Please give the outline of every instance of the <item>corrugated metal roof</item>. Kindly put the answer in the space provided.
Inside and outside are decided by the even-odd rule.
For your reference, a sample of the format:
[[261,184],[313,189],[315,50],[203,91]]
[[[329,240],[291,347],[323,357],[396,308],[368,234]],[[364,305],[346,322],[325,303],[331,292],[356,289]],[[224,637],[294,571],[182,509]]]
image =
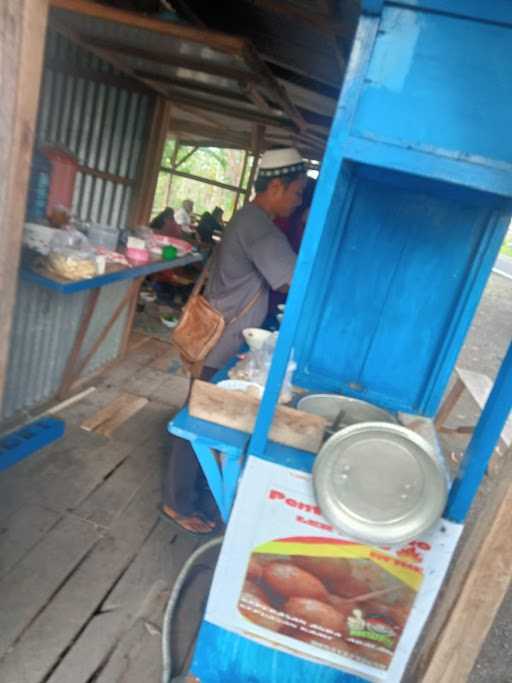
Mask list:
[[[108,58],[120,68],[149,84],[166,97],[178,99],[183,98],[183,88],[191,88],[195,83],[209,86],[218,90],[225,90],[227,98],[246,98],[245,86],[252,83],[259,89],[261,98],[266,100],[267,115],[281,119],[282,125],[301,127],[302,123],[300,116],[265,66],[258,58],[251,45],[242,39],[208,31],[203,31],[160,19],[140,19],[137,14],[105,9],[86,0],[52,0],[50,24],[80,44],[85,45],[97,55]],[[262,109],[248,95],[247,99],[248,109],[256,113]],[[275,102],[279,108],[274,109]]]

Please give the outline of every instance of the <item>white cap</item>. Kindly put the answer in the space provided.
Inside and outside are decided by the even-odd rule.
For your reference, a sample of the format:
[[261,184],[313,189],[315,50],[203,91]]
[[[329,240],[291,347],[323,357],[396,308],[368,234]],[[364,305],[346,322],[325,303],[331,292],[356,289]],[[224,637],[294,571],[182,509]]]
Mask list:
[[277,177],[297,173],[306,172],[306,165],[300,153],[294,148],[284,148],[266,151],[262,156],[259,164],[258,177]]

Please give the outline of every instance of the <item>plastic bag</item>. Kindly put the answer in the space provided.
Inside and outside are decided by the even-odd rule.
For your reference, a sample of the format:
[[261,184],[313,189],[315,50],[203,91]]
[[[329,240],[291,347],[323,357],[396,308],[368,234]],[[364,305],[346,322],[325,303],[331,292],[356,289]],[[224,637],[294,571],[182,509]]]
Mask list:
[[[228,376],[232,379],[238,379],[253,382],[264,388],[266,384],[271,365],[278,334],[273,332],[264,342],[261,349],[249,352],[229,371]],[[289,403],[292,399],[292,378],[297,366],[292,357],[288,364],[279,399],[279,403]]]
[[50,242],[50,250],[48,256],[48,267],[56,274],[66,279],[73,280],[79,280],[93,277],[97,274],[96,257],[96,253],[91,247],[87,239],[83,234],[76,230],[72,229],[68,230],[60,230]]

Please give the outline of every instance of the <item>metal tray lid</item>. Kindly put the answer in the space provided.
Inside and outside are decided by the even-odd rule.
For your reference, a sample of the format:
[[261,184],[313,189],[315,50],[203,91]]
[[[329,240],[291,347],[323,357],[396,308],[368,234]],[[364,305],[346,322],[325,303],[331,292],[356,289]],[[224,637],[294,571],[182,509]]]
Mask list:
[[335,394],[312,394],[301,398],[297,405],[299,410],[320,416],[325,418],[330,422],[339,421],[340,425],[347,426],[363,422],[381,422],[396,423],[397,419],[389,412],[377,406],[362,400]]
[[315,461],[313,472],[313,482],[318,504],[324,516],[340,531],[370,543],[390,545],[407,542],[432,526],[441,516],[447,500],[447,483],[428,441],[406,427],[378,422],[367,422],[345,428],[333,435],[322,447]]

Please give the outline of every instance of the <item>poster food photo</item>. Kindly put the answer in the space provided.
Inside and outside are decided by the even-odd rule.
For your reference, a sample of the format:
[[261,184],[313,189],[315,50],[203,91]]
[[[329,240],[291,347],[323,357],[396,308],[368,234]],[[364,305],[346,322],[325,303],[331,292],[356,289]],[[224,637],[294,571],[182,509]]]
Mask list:
[[445,522],[435,531],[402,546],[374,547],[343,536],[325,520],[316,504],[310,474],[253,458],[249,458],[236,500],[217,567],[206,614],[206,620],[264,644],[311,660],[354,673],[365,674],[370,681],[398,681],[397,674],[403,671],[435,597],[460,532],[460,527]]

